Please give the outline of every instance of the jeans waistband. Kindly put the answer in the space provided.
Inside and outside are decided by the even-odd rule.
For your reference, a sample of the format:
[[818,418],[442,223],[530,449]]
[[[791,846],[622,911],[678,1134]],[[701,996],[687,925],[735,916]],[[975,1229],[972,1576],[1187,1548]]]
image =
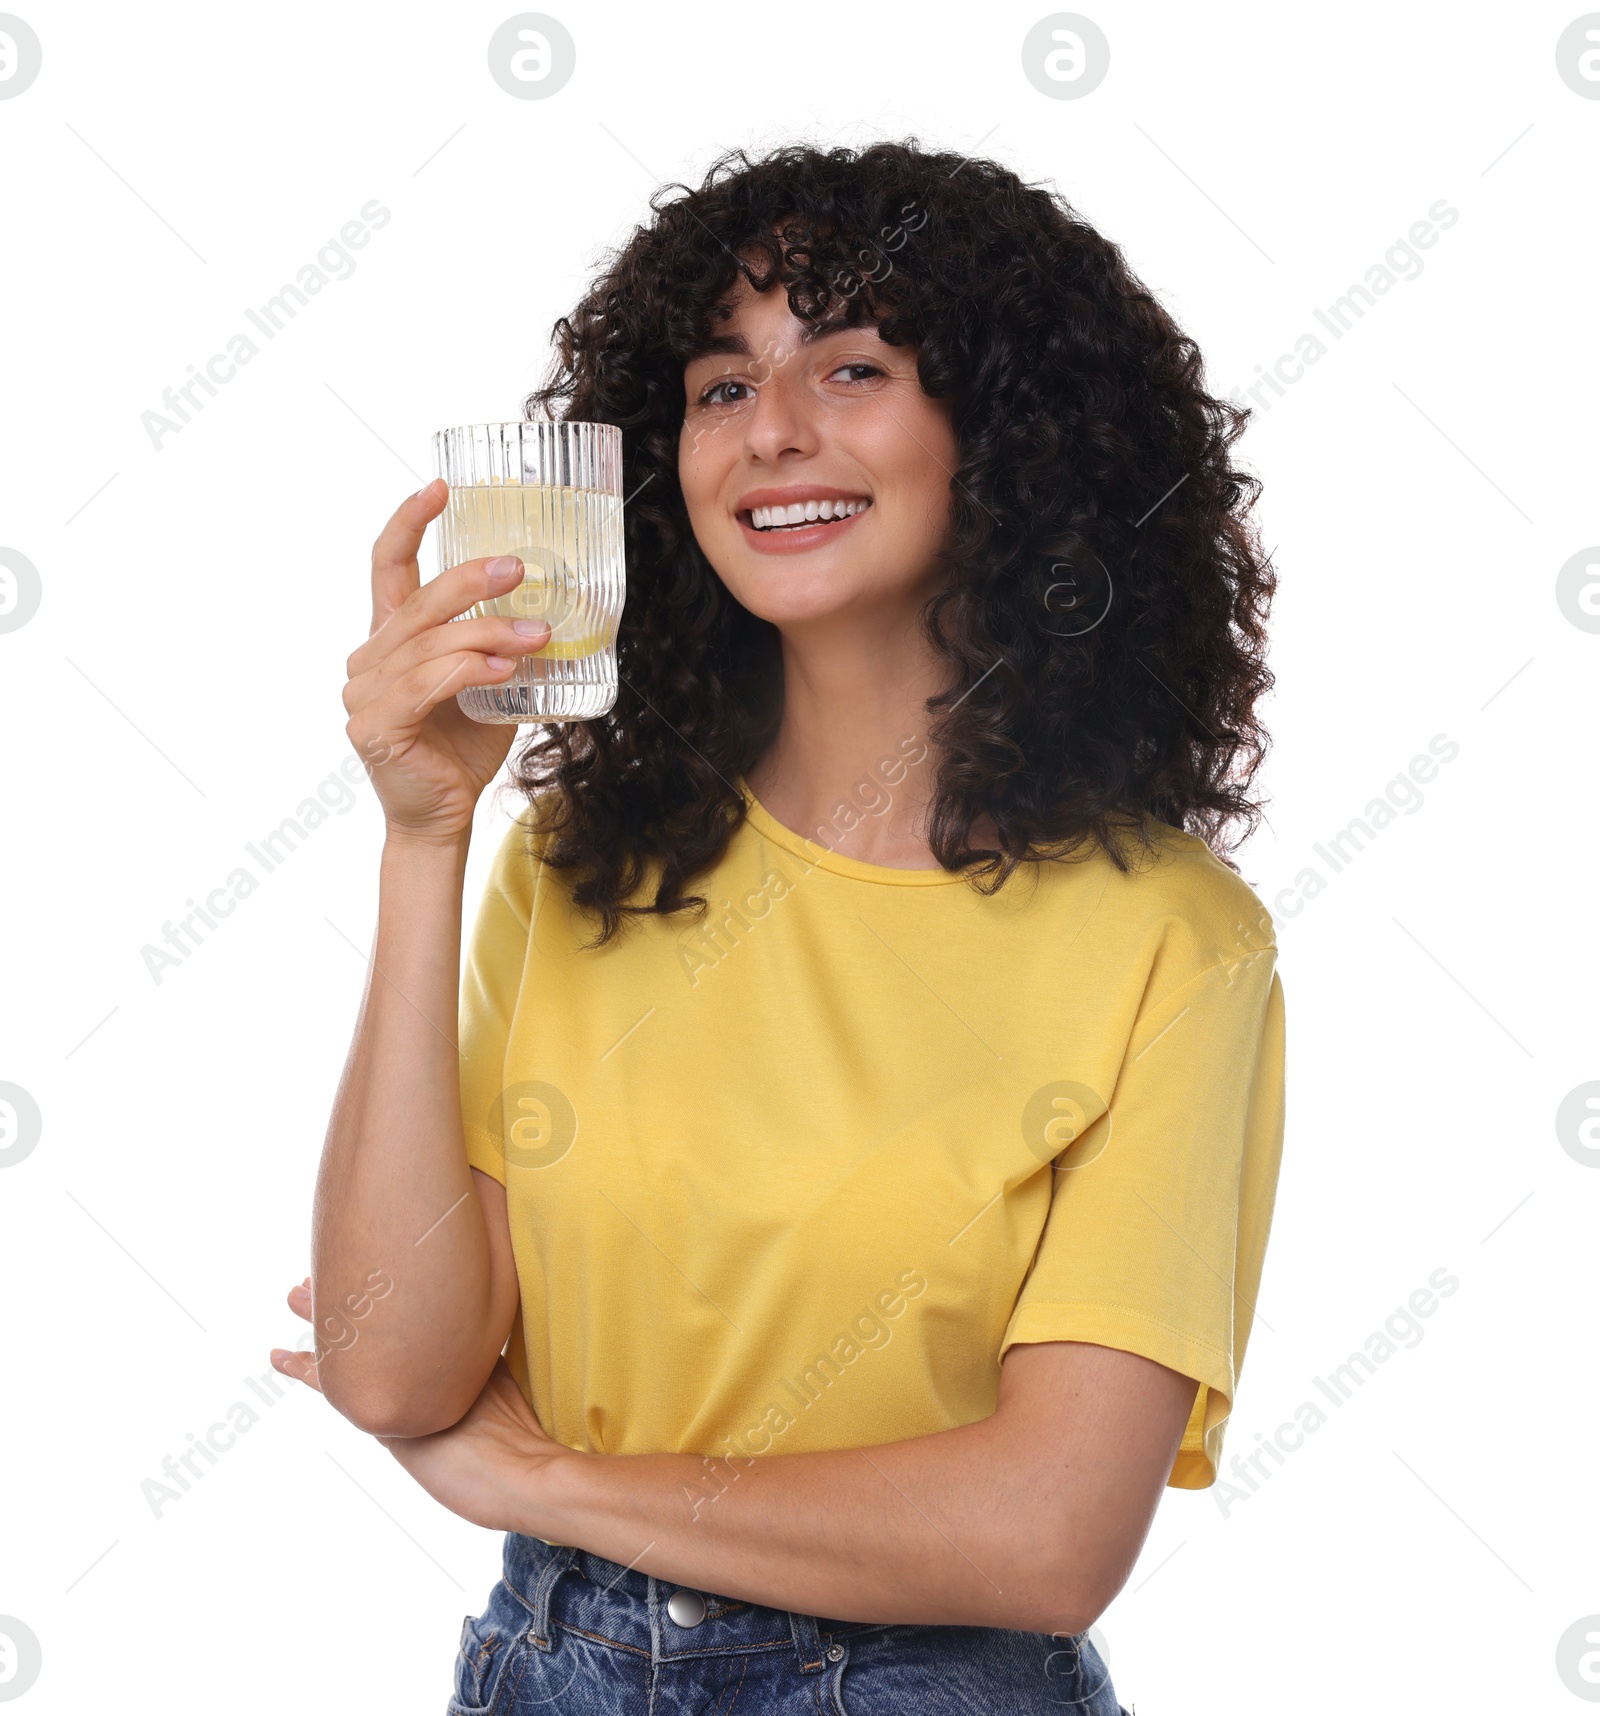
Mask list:
[[833,1639],[882,1628],[882,1623],[838,1621],[775,1609],[701,1590],[706,1616],[692,1627],[679,1624],[668,1611],[668,1599],[682,1587],[578,1548],[552,1545],[536,1537],[508,1533],[504,1547],[504,1581],[530,1615],[526,1637],[538,1650],[552,1650],[557,1625],[657,1660],[793,1648],[802,1673],[820,1673],[827,1665]]

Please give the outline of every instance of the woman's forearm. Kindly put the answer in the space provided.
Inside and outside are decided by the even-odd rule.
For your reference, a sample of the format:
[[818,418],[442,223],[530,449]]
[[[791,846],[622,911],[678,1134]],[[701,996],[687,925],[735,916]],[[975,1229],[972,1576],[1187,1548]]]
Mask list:
[[581,1545],[597,1554],[694,1589],[840,1620],[997,1626],[1071,1635],[1087,1629],[1106,1601],[1093,1554],[1074,1555],[1061,1526],[1060,1476],[1031,1470],[1025,1444],[998,1416],[956,1429],[866,1449],[726,1459],[679,1455],[575,1455],[538,1487],[539,1502],[513,1529]]
[[379,1433],[418,1435],[452,1424],[467,1410],[493,1365],[506,1331],[492,1326],[490,1248],[461,1135],[457,1016],[463,880],[470,833],[449,844],[387,840],[381,860],[378,927],[365,995],[328,1128],[316,1189],[312,1270],[321,1387],[337,1407],[361,1427]]

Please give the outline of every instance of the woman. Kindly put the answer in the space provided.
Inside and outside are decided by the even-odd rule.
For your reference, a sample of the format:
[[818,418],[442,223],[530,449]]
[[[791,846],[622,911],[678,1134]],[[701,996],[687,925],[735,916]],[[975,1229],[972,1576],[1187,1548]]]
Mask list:
[[318,1327],[317,1352],[273,1356],[388,1448],[448,1508],[507,1535],[504,1579],[463,1632],[453,1711],[849,1711],[1120,1709],[1087,1631],[1127,1578],[1163,1489],[1214,1482],[1262,1265],[1282,1139],[1282,1004],[1270,920],[1219,851],[1252,820],[1270,571],[1247,519],[1256,488],[1229,460],[1243,416],[1205,391],[1199,355],[1109,244],[1058,199],[991,163],[885,144],[724,159],[697,191],[662,197],[558,334],[558,360],[533,409],[624,428],[628,578],[617,706],[607,718],[530,729],[513,768],[530,805],[498,848],[456,1003],[463,872],[475,803],[506,757],[511,730],[465,720],[453,693],[501,681],[548,637],[543,622],[446,621],[520,577],[518,563],[470,561],[420,585],[416,552],[446,493],[432,482],[400,506],[375,544],[373,635],[351,656],[345,707],[387,816],[375,958],[319,1177],[312,1279],[290,1301]]

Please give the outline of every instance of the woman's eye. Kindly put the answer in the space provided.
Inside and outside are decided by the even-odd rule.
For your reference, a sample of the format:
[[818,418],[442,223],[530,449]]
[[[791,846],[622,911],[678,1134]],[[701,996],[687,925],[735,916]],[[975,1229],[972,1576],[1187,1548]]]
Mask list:
[[[697,403],[702,407],[728,406],[745,402],[754,397],[755,385],[744,378],[727,377],[708,385],[698,396]],[[840,365],[827,378],[857,384],[884,375],[882,367],[861,359]]]
[[735,389],[748,388],[749,384],[741,380],[730,378],[713,384],[704,390],[699,397],[699,403],[703,405],[729,404],[740,402],[736,399],[727,397],[726,390],[731,388]]

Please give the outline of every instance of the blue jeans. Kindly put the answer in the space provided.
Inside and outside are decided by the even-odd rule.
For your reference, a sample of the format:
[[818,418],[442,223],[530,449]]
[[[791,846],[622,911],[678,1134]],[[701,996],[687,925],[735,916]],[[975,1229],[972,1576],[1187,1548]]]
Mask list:
[[668,1606],[680,1588],[576,1548],[554,1548],[531,1536],[506,1536],[503,1573],[482,1616],[465,1618],[449,1716],[832,1716],[946,1716],[977,1711],[999,1716],[1068,1712],[1072,1716],[1124,1716],[1103,1663],[1088,1638],[976,1627],[843,1622],[790,1613],[706,1593],[685,1594]]

